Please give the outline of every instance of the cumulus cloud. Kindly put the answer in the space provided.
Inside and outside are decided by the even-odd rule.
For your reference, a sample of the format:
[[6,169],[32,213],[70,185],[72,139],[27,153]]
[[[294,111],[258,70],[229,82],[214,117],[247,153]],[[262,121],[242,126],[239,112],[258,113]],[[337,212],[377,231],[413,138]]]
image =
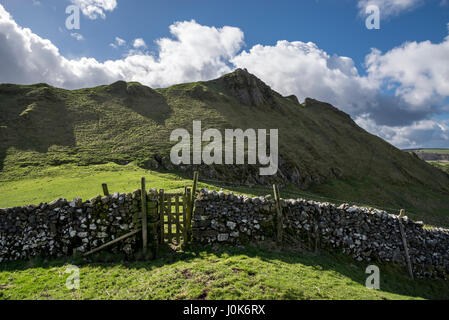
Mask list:
[[409,11],[419,6],[424,3],[424,0],[358,0],[358,6],[361,15],[365,15],[366,8],[370,5],[375,5],[379,7],[382,17],[386,17],[393,16],[397,15],[403,12]]
[[391,90],[395,90],[395,95],[401,98],[414,109],[419,109],[425,106],[429,107],[437,103],[441,103],[445,98],[449,96],[449,35],[440,43],[434,44],[429,41],[419,42],[408,42],[383,54],[379,50],[373,49],[366,59],[367,70],[372,80],[380,82]]
[[[97,85],[112,82],[118,80],[138,81],[153,87],[167,86],[176,83],[214,78],[232,70],[227,61],[238,52],[243,43],[243,33],[240,29],[232,27],[217,28],[200,25],[194,21],[177,22],[169,27],[173,38],[162,38],[156,41],[158,48],[158,55],[152,55],[140,53],[128,55],[125,59],[109,60],[102,63],[92,58],[68,59],[61,55],[57,47],[48,40],[35,35],[30,29],[19,27],[10,14],[0,4],[0,82],[29,83],[46,82],[56,86],[70,89]],[[123,42],[116,39],[118,45]]]
[[108,11],[112,12],[117,6],[117,0],[70,0],[72,3],[80,8],[82,13],[90,19],[94,20],[100,17],[104,19],[106,18],[106,12]]

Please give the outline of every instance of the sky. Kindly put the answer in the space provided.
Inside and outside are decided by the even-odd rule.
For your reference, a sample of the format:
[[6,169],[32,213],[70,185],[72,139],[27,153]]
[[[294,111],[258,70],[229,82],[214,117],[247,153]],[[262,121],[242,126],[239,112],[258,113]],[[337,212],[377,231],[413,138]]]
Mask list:
[[[162,0],[0,0],[0,82],[27,84],[43,82],[59,87],[70,89],[113,83],[118,80],[137,81],[152,87],[166,87],[178,83],[214,79],[239,67],[247,69],[283,95],[296,94],[301,101],[308,97],[328,102],[349,114],[361,127],[400,148],[435,147],[449,147],[449,0],[242,0]],[[367,29],[366,22],[374,11],[366,12],[367,7],[375,5],[379,10],[379,29]],[[79,10],[79,27],[75,22],[73,14]]]

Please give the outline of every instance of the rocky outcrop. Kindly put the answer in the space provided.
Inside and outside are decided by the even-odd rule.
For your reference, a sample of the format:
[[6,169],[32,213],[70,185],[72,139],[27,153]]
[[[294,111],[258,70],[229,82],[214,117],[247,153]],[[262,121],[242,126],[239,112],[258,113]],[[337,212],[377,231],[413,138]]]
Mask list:
[[251,106],[267,106],[276,107],[276,97],[282,97],[274,91],[260,79],[250,73],[245,69],[237,69],[237,70],[218,79],[210,81],[211,84],[217,84],[221,87],[225,88],[225,91],[231,96],[235,97],[240,103]]

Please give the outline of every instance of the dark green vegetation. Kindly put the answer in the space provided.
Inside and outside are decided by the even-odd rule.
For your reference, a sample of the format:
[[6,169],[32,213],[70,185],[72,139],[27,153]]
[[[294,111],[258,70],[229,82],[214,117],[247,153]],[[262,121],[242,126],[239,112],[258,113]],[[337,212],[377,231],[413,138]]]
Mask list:
[[449,161],[429,161],[429,163],[430,163],[436,167],[449,174]]
[[[338,255],[318,254],[299,252],[281,252],[257,248],[200,248],[194,247],[175,252],[167,248],[156,260],[149,262],[125,262],[116,257],[103,254],[90,261],[74,258],[64,260],[17,262],[0,265],[0,299],[194,299],[295,299],[299,300],[314,299],[449,299],[449,287],[447,282],[417,280],[413,281],[407,277],[405,270],[397,270],[388,266],[380,266],[380,290],[370,290],[365,287],[365,282],[368,276],[365,272],[367,264],[355,262],[350,258]],[[80,269],[80,290],[68,290],[65,285],[69,274],[65,273],[68,265],[77,265]]]
[[[123,165],[133,162],[142,168],[158,170],[175,170],[169,160],[169,152],[172,145],[169,141],[171,130],[178,128],[191,129],[193,120],[201,120],[204,128],[279,128],[279,137],[281,164],[277,179],[299,187],[314,195],[396,209],[405,208],[411,217],[433,224],[449,225],[449,176],[413,155],[399,150],[379,138],[368,133],[356,125],[348,115],[325,103],[309,99],[300,105],[294,96],[284,97],[273,91],[261,81],[242,69],[215,80],[178,85],[163,89],[152,89],[136,83],[119,82],[99,87],[69,91],[41,84],[29,86],[0,84],[0,183],[20,182],[30,172],[48,172],[53,166],[70,165],[87,166],[112,162]],[[245,166],[216,166],[199,168],[201,176],[223,180],[254,183],[267,182],[258,177],[256,168]],[[83,182],[75,179],[72,183],[67,175],[67,188],[83,190]],[[41,189],[52,186],[52,181],[47,181]],[[191,177],[191,169],[187,168],[187,174]],[[18,185],[17,192],[23,192]]]
[[421,149],[408,149],[403,151],[411,152],[415,153],[421,159],[426,161],[432,165],[449,174],[449,149],[429,149],[423,148]]

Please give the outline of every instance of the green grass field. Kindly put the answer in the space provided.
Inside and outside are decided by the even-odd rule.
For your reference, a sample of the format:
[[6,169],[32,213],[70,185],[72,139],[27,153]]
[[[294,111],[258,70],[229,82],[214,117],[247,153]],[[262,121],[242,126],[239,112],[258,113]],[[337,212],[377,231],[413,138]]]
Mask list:
[[[124,166],[113,164],[107,164],[105,165],[77,166],[71,165],[64,165],[31,171],[25,169],[24,172],[16,172],[12,175],[7,176],[3,175],[0,184],[0,192],[4,195],[0,201],[0,207],[7,207],[18,206],[28,204],[38,204],[41,202],[48,202],[58,198],[72,199],[76,197],[81,197],[85,200],[92,198],[102,193],[101,183],[107,183],[110,192],[132,192],[140,187],[140,178],[144,176],[147,178],[147,183],[148,187],[156,187],[165,189],[171,191],[178,190],[187,184],[191,184],[191,181],[185,180],[177,176],[170,174],[160,174],[141,169],[131,164]],[[23,178],[22,174],[27,176]]]
[[[146,177],[147,187],[152,188],[163,189],[167,192],[183,191],[185,186],[192,186],[192,180],[170,173],[163,173],[142,169],[134,164],[120,165],[110,163],[102,165],[78,166],[69,164],[59,166],[39,168],[29,167],[18,170],[0,173],[0,192],[2,196],[0,200],[0,208],[17,206],[47,202],[60,198],[65,198],[71,200],[76,197],[80,197],[85,201],[103,193],[101,183],[107,183],[110,193],[118,192],[122,193],[131,192],[140,188],[140,177]],[[271,192],[270,188],[231,188],[200,182],[197,187],[212,190],[221,190],[251,195],[265,195]]]
[[[407,276],[405,270],[398,270],[385,266],[380,266],[380,290],[368,289],[364,285],[368,276],[365,271],[368,264],[355,262],[348,257],[323,253],[279,252],[252,247],[242,248],[218,247],[214,249],[194,247],[175,252],[167,247],[156,260],[148,262],[124,262],[110,256],[94,257],[91,262],[75,258],[63,260],[18,262],[2,264],[0,268],[0,299],[109,299],[292,299],[297,300],[320,299],[371,299],[376,300],[405,299],[449,299],[449,283],[424,280],[410,280]],[[68,290],[65,285],[69,274],[65,273],[69,265],[77,265],[80,269],[80,290]]]

